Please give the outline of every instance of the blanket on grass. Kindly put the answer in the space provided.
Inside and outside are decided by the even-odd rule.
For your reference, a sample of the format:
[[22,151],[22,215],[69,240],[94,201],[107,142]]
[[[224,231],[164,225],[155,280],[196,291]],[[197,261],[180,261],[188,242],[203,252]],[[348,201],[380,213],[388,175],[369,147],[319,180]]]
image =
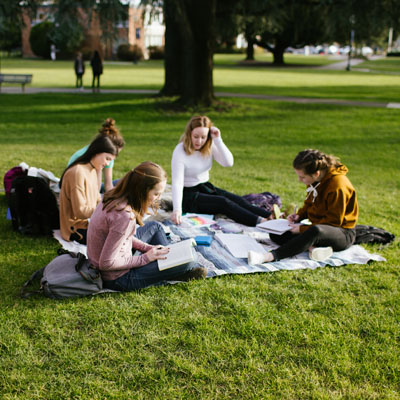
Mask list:
[[[349,249],[338,252],[334,252],[332,256],[323,262],[319,262],[311,260],[306,252],[300,254],[294,257],[274,262],[251,266],[247,262],[247,258],[236,258],[224,247],[216,240],[212,240],[210,247],[200,245],[196,246],[196,250],[205,258],[208,271],[207,277],[213,277],[228,274],[240,274],[266,272],[271,272],[283,270],[315,269],[319,267],[332,266],[339,266],[349,264],[365,264],[371,261],[386,261],[384,257],[369,252],[360,245],[353,245]],[[182,240],[200,235],[214,236],[216,232],[233,233],[240,233],[245,234],[254,238],[263,245],[266,250],[274,249],[278,246],[270,240],[268,234],[261,229],[254,227],[248,227],[223,218],[216,219],[216,223],[210,226],[198,226],[182,225],[178,226],[166,219],[162,219],[162,223],[166,231],[170,233],[172,241]],[[54,236],[61,244],[64,249],[75,252],[80,252],[86,255],[86,246],[75,242],[68,242],[62,239],[59,231],[54,231]]]

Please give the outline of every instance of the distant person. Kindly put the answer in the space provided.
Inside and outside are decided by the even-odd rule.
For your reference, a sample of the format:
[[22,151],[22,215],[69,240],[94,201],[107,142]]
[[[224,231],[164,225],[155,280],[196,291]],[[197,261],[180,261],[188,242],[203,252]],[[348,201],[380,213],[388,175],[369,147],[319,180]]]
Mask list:
[[173,212],[171,219],[176,225],[181,223],[182,213],[224,214],[235,221],[248,226],[254,226],[271,217],[271,212],[253,205],[248,202],[240,196],[214,186],[209,181],[209,173],[214,159],[224,167],[231,167],[233,163],[233,155],[224,143],[222,139],[220,130],[212,124],[211,120],[205,116],[195,116],[189,121],[181,138],[173,153],[171,163],[172,181]]
[[84,89],[83,88],[83,80],[82,78],[85,72],[85,64],[82,55],[82,53],[78,52],[74,64],[74,68],[76,76],[76,88]]
[[100,76],[103,72],[103,66],[101,58],[99,52],[96,50],[94,53],[90,63],[92,68],[93,75],[92,84],[92,90],[95,91],[99,91],[100,89]]
[[53,44],[51,44],[50,49],[50,56],[52,61],[55,61],[56,59],[56,46]]
[[[341,251],[346,249],[354,243],[356,235],[355,228],[358,216],[358,205],[356,192],[347,176],[348,169],[334,156],[323,153],[317,150],[309,149],[299,152],[292,163],[299,180],[307,186],[307,196],[302,208],[287,217],[293,229],[281,235],[270,234],[270,239],[277,243],[280,247],[265,254],[249,251],[249,265],[275,261],[294,256],[305,251],[309,251],[309,257],[316,261],[323,261],[331,256],[334,251]],[[304,219],[308,219],[312,225],[301,225],[295,224]]]
[[86,244],[86,236],[89,220],[97,205],[101,199],[98,182],[98,173],[118,155],[118,150],[112,141],[108,136],[99,136],[89,146],[85,153],[66,168],[60,180],[60,229],[62,238],[67,241],[76,241],[82,244]]
[[[157,164],[147,161],[134,168],[123,177],[112,191],[106,193],[91,217],[87,238],[87,252],[91,265],[100,270],[105,288],[120,291],[130,291],[161,284],[171,280],[186,281],[192,279],[201,279],[206,277],[207,269],[194,262],[184,264],[164,270],[159,270],[157,260],[167,258],[169,241],[161,224],[153,220],[143,225],[143,219],[149,207],[157,210],[157,204],[165,188],[167,177],[165,171]],[[137,224],[141,225],[139,236]],[[140,251],[139,255],[133,254],[136,250]]]
[[[97,137],[104,136],[108,136],[116,147],[117,147],[118,153],[121,151],[125,143],[123,138],[121,135],[119,130],[115,124],[115,120],[111,118],[107,118],[104,122],[99,130]],[[98,178],[99,190],[102,192],[106,192],[112,189],[116,183],[116,181],[113,181],[113,173],[114,159],[109,164],[105,166],[103,170],[98,170]],[[78,150],[73,154],[68,162],[68,166],[72,164],[76,160],[86,152],[90,145],[88,145]],[[102,176],[104,173],[104,185],[102,185]]]

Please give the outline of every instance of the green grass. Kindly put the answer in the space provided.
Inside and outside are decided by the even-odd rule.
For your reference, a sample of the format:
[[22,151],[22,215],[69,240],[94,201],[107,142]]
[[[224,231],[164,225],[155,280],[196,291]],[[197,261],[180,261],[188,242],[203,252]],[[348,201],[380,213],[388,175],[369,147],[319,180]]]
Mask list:
[[[400,102],[400,80],[386,73],[374,73],[370,74],[354,70],[349,72],[344,70],[340,71],[321,70],[314,67],[324,65],[333,61],[325,56],[312,56],[286,55],[287,66],[280,68],[273,67],[270,63],[272,58],[267,54],[256,55],[257,63],[251,65],[239,63],[245,58],[242,54],[228,55],[217,54],[215,58],[214,79],[214,87],[216,92],[227,92],[319,98],[372,101],[381,102]],[[139,89],[161,90],[164,80],[163,61],[147,61],[136,64],[119,62],[110,62],[105,64],[104,74],[102,78],[102,88]],[[7,73],[33,73],[32,87],[75,87],[75,78],[72,61],[56,61],[5,59],[2,63],[2,72]],[[85,87],[91,86],[91,73],[89,65],[83,79]],[[391,59],[384,59],[380,61],[383,66],[388,65],[393,68]]]
[[[11,231],[9,221],[0,219],[0,280],[2,295],[0,299],[0,391],[3,399],[299,399],[398,399],[400,387],[399,292],[399,241],[383,249],[373,245],[366,248],[387,257],[387,262],[300,271],[228,276],[173,286],[151,288],[138,292],[56,301],[40,297],[23,300],[18,297],[19,288],[33,271],[45,265],[55,256],[58,245],[54,239],[25,237]],[[304,186],[298,182],[291,167],[292,158],[303,148],[314,147],[339,156],[350,169],[349,177],[358,191],[361,223],[379,226],[399,235],[398,202],[400,191],[400,178],[398,110],[298,104],[250,100],[224,100],[231,103],[232,110],[222,113],[211,110],[208,114],[221,129],[224,140],[235,156],[234,168],[213,167],[211,178],[213,183],[240,194],[267,190],[279,194],[284,204],[291,202],[301,204],[305,193]],[[71,154],[94,136],[102,120],[108,116],[115,117],[127,143],[115,164],[115,176],[119,177],[140,162],[149,159],[159,163],[170,173],[170,156],[191,113],[167,111],[157,99],[136,95],[117,94],[111,95],[44,94],[40,95],[0,95],[2,115],[0,122],[0,174],[22,161],[61,174]],[[5,195],[0,194],[0,212],[4,217],[6,210]]]
[[351,68],[358,69],[367,69],[372,72],[379,73],[383,73],[400,74],[400,57],[389,57],[375,60],[368,60]]

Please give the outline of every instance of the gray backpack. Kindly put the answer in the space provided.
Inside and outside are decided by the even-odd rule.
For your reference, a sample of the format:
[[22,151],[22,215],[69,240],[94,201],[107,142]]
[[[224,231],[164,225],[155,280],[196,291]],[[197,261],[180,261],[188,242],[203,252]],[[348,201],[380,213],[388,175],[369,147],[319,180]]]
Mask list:
[[[21,290],[21,297],[28,297],[35,293],[42,293],[47,297],[55,299],[60,299],[70,297],[75,297],[101,293],[106,292],[112,292],[112,290],[104,289],[101,277],[99,271],[91,267],[89,262],[83,254],[68,253],[57,256],[48,265],[32,274],[29,280],[23,286]],[[40,279],[40,290],[28,292],[27,289],[33,282]]]

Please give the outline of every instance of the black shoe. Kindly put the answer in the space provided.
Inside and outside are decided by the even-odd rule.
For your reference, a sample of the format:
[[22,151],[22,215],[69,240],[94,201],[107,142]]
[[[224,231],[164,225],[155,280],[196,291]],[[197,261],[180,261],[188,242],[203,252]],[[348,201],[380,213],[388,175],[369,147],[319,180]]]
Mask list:
[[201,267],[197,267],[182,274],[179,278],[179,280],[184,281],[188,281],[198,279],[202,279],[206,278],[207,274],[207,268]]

